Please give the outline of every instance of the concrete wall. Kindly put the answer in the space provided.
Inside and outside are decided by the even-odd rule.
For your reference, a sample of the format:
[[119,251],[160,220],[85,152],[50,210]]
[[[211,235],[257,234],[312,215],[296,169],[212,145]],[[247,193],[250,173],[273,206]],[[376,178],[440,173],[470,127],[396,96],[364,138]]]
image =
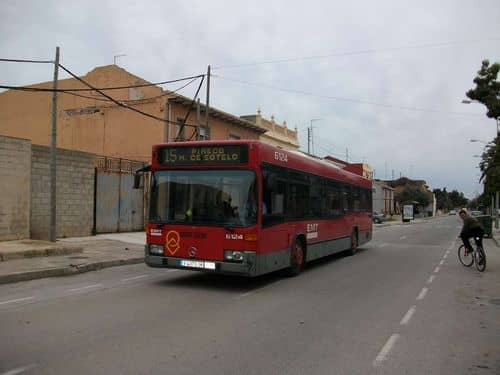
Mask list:
[[[93,226],[95,155],[82,152],[58,149],[57,158],[57,176],[56,191],[57,201],[56,234],[57,238],[91,235]],[[31,178],[31,239],[49,239],[50,227],[50,147],[32,145]]]
[[29,140],[0,136],[0,241],[22,239],[29,238],[30,230],[30,183],[31,161],[31,143]]

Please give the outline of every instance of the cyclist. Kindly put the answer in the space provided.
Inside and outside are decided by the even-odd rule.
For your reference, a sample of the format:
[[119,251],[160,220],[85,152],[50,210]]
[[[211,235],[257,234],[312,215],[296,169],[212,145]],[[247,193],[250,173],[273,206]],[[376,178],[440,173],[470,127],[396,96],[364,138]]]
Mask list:
[[477,242],[475,239],[477,245],[482,247],[482,239],[484,234],[484,230],[478,220],[468,214],[466,209],[462,208],[459,212],[459,216],[463,221],[463,226],[459,236],[461,238],[466,249],[466,255],[472,252],[473,250],[469,240],[471,238],[478,238]]

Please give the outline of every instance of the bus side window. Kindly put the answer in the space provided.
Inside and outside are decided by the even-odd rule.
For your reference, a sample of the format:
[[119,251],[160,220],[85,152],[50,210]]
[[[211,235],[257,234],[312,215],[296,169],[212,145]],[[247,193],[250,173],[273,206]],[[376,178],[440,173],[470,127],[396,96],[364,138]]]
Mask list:
[[263,181],[262,192],[263,196],[262,209],[262,221],[264,226],[270,226],[284,222],[284,218],[286,199],[285,193],[286,185],[286,180],[282,177],[286,177],[286,170],[276,167],[265,165],[262,167],[263,173]]

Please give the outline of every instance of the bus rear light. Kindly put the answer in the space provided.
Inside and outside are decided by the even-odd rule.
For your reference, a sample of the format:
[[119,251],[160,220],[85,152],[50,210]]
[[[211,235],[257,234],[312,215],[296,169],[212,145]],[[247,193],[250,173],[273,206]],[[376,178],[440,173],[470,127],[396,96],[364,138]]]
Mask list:
[[162,245],[154,245],[154,244],[149,246],[149,251],[151,254],[158,255],[163,255],[164,251],[164,249]]
[[245,234],[244,236],[244,240],[253,242],[257,241],[257,238],[258,240],[257,234]]

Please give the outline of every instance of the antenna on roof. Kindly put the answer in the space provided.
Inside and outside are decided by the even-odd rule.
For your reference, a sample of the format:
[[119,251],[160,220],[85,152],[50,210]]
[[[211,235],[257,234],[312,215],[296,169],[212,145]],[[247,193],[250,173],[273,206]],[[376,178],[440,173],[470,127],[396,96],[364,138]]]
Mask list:
[[114,65],[116,65],[117,58],[127,56],[126,54],[117,54],[119,55],[114,55]]

